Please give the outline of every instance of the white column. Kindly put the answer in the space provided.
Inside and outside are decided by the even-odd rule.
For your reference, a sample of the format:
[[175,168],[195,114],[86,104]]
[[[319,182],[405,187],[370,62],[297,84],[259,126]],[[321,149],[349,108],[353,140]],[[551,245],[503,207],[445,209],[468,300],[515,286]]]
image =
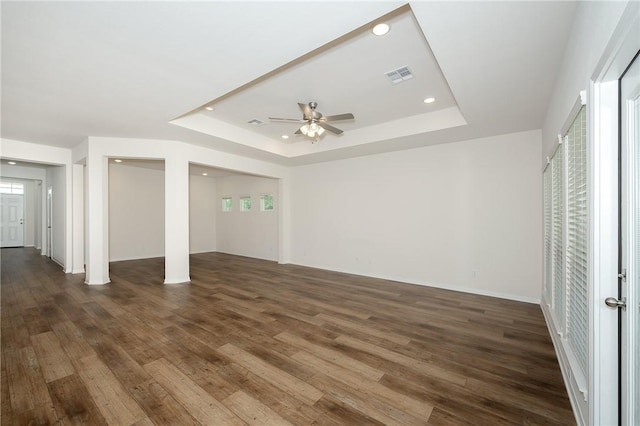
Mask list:
[[73,164],[72,210],[72,221],[73,225],[72,234],[72,274],[85,273],[84,264],[84,165],[80,164]]
[[90,155],[87,159],[87,206],[88,258],[86,262],[86,274],[85,283],[91,285],[105,284],[110,282],[109,271],[108,205],[108,158],[98,155]]
[[177,150],[165,159],[165,279],[164,284],[173,284],[190,282],[189,269],[189,161],[181,155],[181,151]]
[[279,239],[278,244],[278,262],[281,264],[291,263],[291,235],[290,228],[291,224],[290,205],[290,179],[287,177],[278,179],[278,192],[276,202],[276,207],[278,215],[278,235]]
[[65,174],[65,182],[64,195],[65,209],[64,244],[65,249],[64,260],[64,273],[72,273],[73,263],[73,216],[72,205],[73,183],[73,164],[67,163],[64,168]]

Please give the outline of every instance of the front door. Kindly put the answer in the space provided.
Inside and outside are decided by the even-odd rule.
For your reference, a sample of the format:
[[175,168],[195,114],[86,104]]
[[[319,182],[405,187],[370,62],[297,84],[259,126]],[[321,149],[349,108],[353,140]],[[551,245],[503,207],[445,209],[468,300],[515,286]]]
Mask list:
[[24,246],[24,215],[23,217],[24,202],[23,195],[11,194],[0,194],[0,247],[20,247]]
[[620,80],[620,92],[621,182],[621,222],[620,245],[621,252],[620,291],[621,350],[620,365],[621,425],[640,425],[640,246],[640,60],[637,56]]

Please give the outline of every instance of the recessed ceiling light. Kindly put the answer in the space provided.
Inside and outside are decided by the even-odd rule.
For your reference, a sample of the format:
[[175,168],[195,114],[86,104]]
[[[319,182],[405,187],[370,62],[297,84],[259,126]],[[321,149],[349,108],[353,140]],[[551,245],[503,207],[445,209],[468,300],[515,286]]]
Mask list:
[[202,173],[203,176],[208,176],[208,173]]
[[380,23],[380,24],[375,25],[372,30],[372,33],[377,36],[381,36],[386,34],[390,31],[390,27],[389,25],[384,23]]
[[17,163],[13,161],[8,161],[8,164],[11,165],[16,165]]
[[436,99],[433,97],[427,97],[429,98],[425,98],[423,102],[427,104],[429,104],[435,102]]
[[214,108],[210,106],[206,106],[205,109],[208,111],[213,111]]
[[290,137],[287,135],[282,135],[282,137],[281,135],[282,139],[287,139]]
[[123,162],[122,161],[121,159],[115,159],[114,162],[119,163]]

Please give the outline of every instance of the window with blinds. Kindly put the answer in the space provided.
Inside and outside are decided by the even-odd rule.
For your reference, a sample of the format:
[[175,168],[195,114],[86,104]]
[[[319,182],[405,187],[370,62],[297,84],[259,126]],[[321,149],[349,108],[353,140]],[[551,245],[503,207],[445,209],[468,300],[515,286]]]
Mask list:
[[567,339],[584,373],[587,373],[588,343],[587,267],[588,236],[587,207],[587,162],[586,113],[584,105],[571,126],[565,138],[566,149],[567,181],[567,231],[566,266],[567,308],[566,317],[567,331]]
[[555,330],[561,337],[562,346],[570,360],[572,374],[585,388],[588,370],[588,264],[588,181],[586,108],[581,104],[574,109],[577,113],[567,125],[567,131],[561,138],[562,143],[556,151],[544,172],[544,289],[543,296],[549,309]]

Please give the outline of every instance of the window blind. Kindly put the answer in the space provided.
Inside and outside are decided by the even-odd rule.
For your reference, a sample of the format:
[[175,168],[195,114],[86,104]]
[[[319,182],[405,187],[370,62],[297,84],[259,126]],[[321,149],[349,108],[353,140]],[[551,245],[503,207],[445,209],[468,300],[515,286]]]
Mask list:
[[567,188],[567,243],[566,247],[567,327],[567,337],[569,344],[575,355],[582,370],[586,375],[588,358],[588,344],[587,265],[588,246],[587,198],[587,164],[586,111],[584,105],[571,126],[565,138],[566,142]]
[[550,164],[545,170],[543,175],[544,183],[544,292],[546,301],[550,303],[552,300],[552,263],[553,259],[552,254],[552,187],[552,168]]
[[553,308],[558,324],[558,331],[564,332],[564,306],[565,300],[564,277],[564,240],[563,235],[564,229],[563,225],[564,219],[564,193],[563,176],[564,172],[563,163],[564,159],[563,153],[564,145],[561,145],[551,161],[552,173],[552,238],[553,298]]

